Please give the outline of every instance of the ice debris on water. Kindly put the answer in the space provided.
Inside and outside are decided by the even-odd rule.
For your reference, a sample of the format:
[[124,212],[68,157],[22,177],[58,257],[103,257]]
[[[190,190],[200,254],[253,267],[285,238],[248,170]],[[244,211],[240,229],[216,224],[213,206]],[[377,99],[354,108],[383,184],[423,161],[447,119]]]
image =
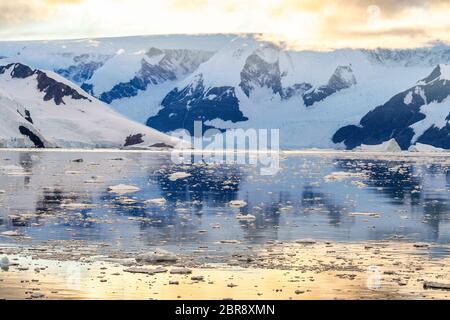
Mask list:
[[356,216],[354,217],[358,216],[371,217],[379,217],[380,215],[379,213],[369,212],[355,212],[348,214],[351,216]]
[[365,178],[367,177],[365,173],[361,172],[334,172],[330,174],[325,176],[324,179],[326,182],[337,181],[354,178]]
[[176,255],[168,251],[161,249],[157,249],[153,251],[140,254],[136,257],[136,261],[138,262],[145,263],[159,263],[172,262],[176,262],[178,259]]
[[18,237],[23,235],[17,231],[6,231],[1,233],[0,232],[0,236],[14,237]]
[[256,220],[256,217],[254,215],[248,214],[249,215],[238,214],[236,217],[237,220],[244,221],[252,221]]
[[1,166],[0,169],[0,173],[5,175],[16,176],[20,176],[27,175],[23,167],[18,166],[14,165],[8,165],[6,166]]
[[157,198],[155,199],[151,199],[144,202],[149,205],[161,206],[165,205],[167,201],[165,200],[167,199],[161,198]]
[[229,204],[230,207],[237,208],[245,207],[247,204],[248,203],[242,200],[232,200],[234,201],[230,201]]
[[180,275],[187,274],[191,274],[192,272],[193,271],[187,268],[175,268],[170,270],[170,274],[182,274]]
[[108,187],[108,191],[114,193],[123,194],[128,193],[132,193],[140,191],[140,188],[132,185],[119,184],[119,185],[112,186]]
[[191,174],[184,172],[177,172],[170,174],[169,177],[168,177],[170,181],[175,181],[180,179],[184,179],[190,176],[191,176]]
[[70,203],[66,204],[63,204],[62,203],[61,208],[63,208],[71,210],[86,209],[90,209],[95,207],[96,206],[92,204],[78,203]]

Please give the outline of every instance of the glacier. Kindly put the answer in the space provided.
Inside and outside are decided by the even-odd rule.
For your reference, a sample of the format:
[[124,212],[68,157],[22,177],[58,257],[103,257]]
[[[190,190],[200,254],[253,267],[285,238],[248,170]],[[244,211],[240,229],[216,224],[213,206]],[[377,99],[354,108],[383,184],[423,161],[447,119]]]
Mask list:
[[[450,47],[442,43],[414,49],[343,49],[327,51],[296,50],[261,40],[257,34],[219,35],[173,35],[46,41],[0,42],[0,56],[12,58],[40,69],[51,70],[74,82],[92,97],[101,100],[123,116],[166,133],[182,128],[192,131],[194,121],[203,121],[205,128],[216,128],[223,131],[229,128],[280,129],[280,146],[285,149],[322,148],[351,149],[364,145],[379,145],[394,138],[404,151],[416,142],[448,150],[450,144],[447,129],[450,106],[448,99],[423,101],[416,114],[422,119],[404,119],[408,124],[402,134],[393,133],[387,120],[364,130],[366,139],[355,139],[350,143],[348,138],[338,139],[344,127],[357,131],[364,127],[360,122],[392,98],[400,95],[392,107],[397,109],[414,104],[421,94],[421,84],[439,65],[445,77],[450,63]],[[384,108],[380,119],[389,117]],[[440,94],[445,95],[440,86]]]

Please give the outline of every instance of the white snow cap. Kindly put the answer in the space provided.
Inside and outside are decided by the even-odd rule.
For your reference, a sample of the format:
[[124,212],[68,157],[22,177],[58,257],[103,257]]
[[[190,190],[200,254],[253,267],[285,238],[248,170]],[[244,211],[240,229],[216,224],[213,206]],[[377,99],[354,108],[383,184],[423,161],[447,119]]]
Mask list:
[[[39,138],[45,147],[64,147],[105,148],[138,147],[142,148],[157,147],[173,147],[180,141],[139,123],[136,123],[113,111],[108,106],[91,96],[69,81],[52,72],[35,70],[31,69],[32,74],[25,77],[14,77],[13,73],[17,67],[28,70],[26,65],[16,64],[11,66],[0,75],[0,104],[3,115],[0,119],[0,144],[5,147],[23,147],[38,146],[32,140],[31,136]],[[56,82],[47,86],[41,91],[38,87],[41,74]],[[58,96],[62,92],[66,93],[60,103]],[[64,85],[73,90],[71,94],[67,94],[68,89]]]

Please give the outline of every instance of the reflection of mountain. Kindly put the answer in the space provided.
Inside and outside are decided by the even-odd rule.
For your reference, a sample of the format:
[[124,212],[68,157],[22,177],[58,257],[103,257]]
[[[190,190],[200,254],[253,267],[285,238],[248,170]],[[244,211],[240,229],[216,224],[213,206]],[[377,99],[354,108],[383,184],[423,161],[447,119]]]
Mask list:
[[[407,215],[412,215],[419,207],[423,209],[419,211],[423,215],[422,222],[427,224],[430,228],[430,232],[427,237],[433,240],[439,239],[440,226],[442,222],[449,220],[446,216],[450,210],[450,205],[447,200],[447,196],[442,194],[437,193],[428,187],[422,175],[417,174],[419,168],[412,163],[398,162],[393,161],[355,160],[344,159],[342,160],[337,160],[337,165],[340,169],[353,172],[357,168],[363,168],[368,177],[363,180],[365,184],[371,187],[370,190],[391,199],[391,203],[397,205],[409,205],[411,208]],[[426,172],[426,177],[434,177],[438,179],[441,177],[445,180],[444,185],[448,187],[450,184],[448,181],[449,171],[446,167],[435,164],[421,167],[420,169]],[[379,230],[370,232],[375,239],[381,239],[392,232]],[[406,228],[401,232],[404,234],[414,233],[416,231]],[[435,186],[436,182],[431,182],[431,185]]]
[[425,222],[432,228],[433,232],[433,238],[436,239],[439,237],[441,221],[442,222],[448,219],[444,216],[450,211],[450,206],[447,202],[447,199],[436,197],[426,197],[424,200],[424,214],[426,217]]
[[[180,166],[169,164],[151,167],[146,181],[151,180],[151,189],[144,188],[139,192],[127,196],[134,198],[135,203],[128,204],[121,201],[121,196],[106,192],[101,195],[102,201],[106,204],[112,204],[113,212],[121,216],[129,217],[137,223],[139,227],[145,242],[151,245],[157,245],[161,243],[169,244],[190,243],[206,243],[211,240],[211,234],[198,233],[198,231],[212,228],[205,222],[212,218],[215,209],[222,208],[228,208],[228,203],[232,200],[236,200],[243,175],[238,166],[220,165],[215,166],[201,165]],[[151,197],[161,197],[166,199],[167,203],[163,206],[152,206],[145,203],[149,198],[148,192],[156,187],[157,194],[153,193]],[[174,173],[184,171],[189,176],[175,180],[170,176]]]
[[60,189],[45,189],[37,202],[36,207],[36,211],[44,213],[47,212],[56,212],[57,210],[61,210],[61,206],[65,203],[73,203],[78,201],[78,196],[72,193],[67,193]]
[[353,172],[357,168],[365,169],[364,172],[368,175],[368,179],[364,179],[364,183],[374,188],[375,191],[382,194],[391,199],[395,203],[405,203],[408,199],[412,205],[417,205],[421,197],[421,180],[419,176],[414,175],[414,168],[412,164],[389,161],[371,160],[357,160],[341,159],[337,161],[337,167],[345,171]]
[[328,216],[330,224],[334,226],[340,225],[342,221],[342,212],[343,208],[339,205],[335,204],[333,200],[331,199],[325,194],[316,190],[315,188],[306,186],[304,189],[302,196],[302,208],[304,212],[310,210],[315,210],[319,208],[326,212]]
[[178,201],[192,201],[201,203],[200,206],[204,204],[213,207],[220,206],[236,199],[239,188],[242,178],[242,173],[237,166],[222,165],[218,166],[196,165],[184,166],[183,171],[190,175],[183,179],[171,180],[171,174],[180,171],[179,166],[173,166],[160,170],[156,177],[161,189],[163,197],[170,202],[175,203]]

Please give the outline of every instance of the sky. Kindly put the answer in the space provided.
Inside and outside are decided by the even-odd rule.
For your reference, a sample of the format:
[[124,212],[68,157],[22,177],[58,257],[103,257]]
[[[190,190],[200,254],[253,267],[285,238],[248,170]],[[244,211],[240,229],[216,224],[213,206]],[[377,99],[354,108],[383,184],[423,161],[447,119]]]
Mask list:
[[0,0],[0,40],[23,40],[85,38],[155,34],[243,33],[262,33],[262,38],[296,48],[309,49],[322,49],[348,47],[368,48],[379,47],[417,47],[438,41],[450,42],[450,0],[196,0]]

